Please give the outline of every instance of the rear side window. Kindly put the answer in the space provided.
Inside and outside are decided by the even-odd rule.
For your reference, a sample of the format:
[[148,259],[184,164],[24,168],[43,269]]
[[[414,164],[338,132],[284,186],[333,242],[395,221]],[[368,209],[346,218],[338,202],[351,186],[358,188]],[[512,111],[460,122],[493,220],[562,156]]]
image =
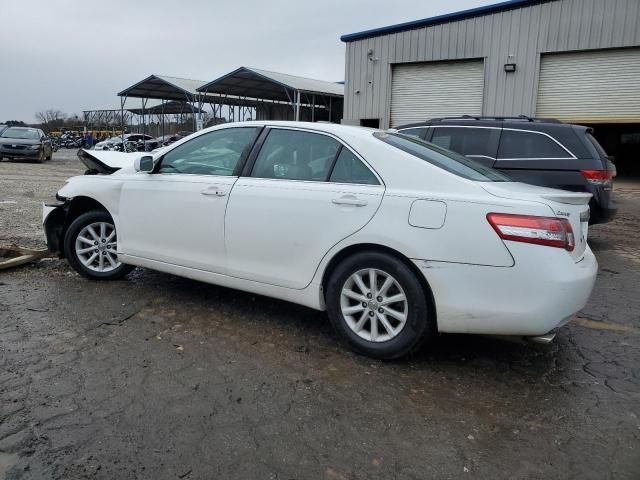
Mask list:
[[380,140],[390,145],[451,173],[467,179],[478,181],[510,181],[507,177],[495,170],[454,152],[425,141],[412,137],[386,132],[376,132],[372,135]]
[[444,148],[449,149],[466,156],[480,156],[484,157],[495,158],[495,147],[499,133],[499,129],[487,128],[447,127],[434,127],[434,131],[431,142]]
[[330,177],[329,181],[339,183],[347,183],[373,185],[379,185],[379,182],[373,173],[350,151],[347,148],[343,147],[339,155]]
[[294,180],[325,181],[340,145],[335,139],[325,135],[302,131],[273,129],[269,133],[259,153],[251,174],[251,177]]
[[503,159],[519,159],[523,158],[540,159],[555,159],[572,158],[572,155],[553,139],[541,133],[503,129],[500,140],[498,154],[498,158]]
[[418,128],[409,128],[401,130],[400,131],[402,134],[411,136],[419,138],[424,138],[427,128],[425,127],[422,127]]

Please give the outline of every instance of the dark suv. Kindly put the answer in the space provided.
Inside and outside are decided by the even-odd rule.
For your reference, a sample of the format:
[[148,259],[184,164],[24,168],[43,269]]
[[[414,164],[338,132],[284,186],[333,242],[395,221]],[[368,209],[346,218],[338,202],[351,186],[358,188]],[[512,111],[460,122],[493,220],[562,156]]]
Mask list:
[[481,117],[464,116],[452,118],[436,118],[425,122],[401,126],[396,129],[404,134],[414,136],[462,154],[483,164],[497,169],[516,181],[542,186],[574,191],[584,191],[594,194],[591,203],[591,223],[602,223],[612,219],[618,209],[612,198],[612,180],[615,174],[615,167],[606,153],[593,136],[590,128],[577,125],[565,124],[555,120],[524,117]]

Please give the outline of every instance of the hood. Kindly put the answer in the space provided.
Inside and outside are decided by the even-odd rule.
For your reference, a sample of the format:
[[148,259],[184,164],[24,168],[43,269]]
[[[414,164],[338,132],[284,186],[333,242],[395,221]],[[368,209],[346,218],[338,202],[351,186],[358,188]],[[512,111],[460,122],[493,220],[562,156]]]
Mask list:
[[114,151],[101,151],[81,149],[78,152],[78,157],[83,164],[89,169],[88,173],[107,174],[111,174],[123,168],[132,167],[136,158],[141,157],[141,152],[126,153]]

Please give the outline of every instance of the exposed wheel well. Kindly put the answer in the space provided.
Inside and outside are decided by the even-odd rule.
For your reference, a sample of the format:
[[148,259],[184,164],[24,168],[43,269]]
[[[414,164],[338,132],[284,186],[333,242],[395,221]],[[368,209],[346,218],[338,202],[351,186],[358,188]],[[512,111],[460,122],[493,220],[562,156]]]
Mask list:
[[427,281],[416,265],[408,258],[401,253],[391,248],[375,244],[356,244],[345,248],[336,254],[330,261],[323,274],[322,283],[323,296],[327,289],[327,283],[332,273],[339,264],[346,258],[356,253],[373,251],[387,254],[394,257],[403,263],[414,273],[427,297],[430,313],[435,320],[437,326],[437,314],[435,306],[435,300],[431,289]]
[[93,210],[109,212],[101,203],[89,197],[80,196],[78,197],[74,197],[71,201],[67,212],[66,223],[67,228],[77,217],[86,212]]
[[79,196],[73,198],[68,204],[52,212],[47,219],[44,226],[49,250],[53,253],[63,256],[64,255],[62,246],[64,241],[64,237],[68,228],[74,220],[84,213],[90,211],[103,211],[109,213],[107,209],[99,202],[89,197]]

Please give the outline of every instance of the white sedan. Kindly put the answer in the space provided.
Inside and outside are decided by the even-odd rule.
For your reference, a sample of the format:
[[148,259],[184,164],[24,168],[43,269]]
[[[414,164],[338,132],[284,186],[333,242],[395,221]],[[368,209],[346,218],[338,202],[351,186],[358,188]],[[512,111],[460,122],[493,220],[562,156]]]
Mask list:
[[440,147],[398,133],[331,124],[291,122],[247,122],[222,125],[203,130],[153,154],[82,151],[79,156],[93,174],[71,178],[57,194],[58,203],[44,206],[44,223],[49,249],[65,257],[80,274],[92,279],[117,279],[139,266],[215,284],[278,298],[326,311],[336,330],[356,351],[386,360],[410,354],[438,332],[523,336],[546,340],[586,304],[596,278],[597,262],[587,243],[589,195],[542,188],[512,182],[497,172]]

